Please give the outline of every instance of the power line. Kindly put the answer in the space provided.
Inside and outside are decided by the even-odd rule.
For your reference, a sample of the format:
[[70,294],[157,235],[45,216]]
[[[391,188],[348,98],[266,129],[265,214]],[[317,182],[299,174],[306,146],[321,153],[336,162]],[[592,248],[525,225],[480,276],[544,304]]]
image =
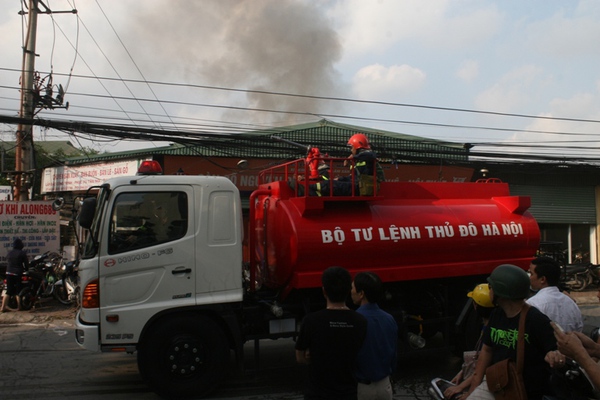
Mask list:
[[[179,123],[179,129],[175,131],[188,138],[192,135],[203,135],[209,133],[223,135],[240,135],[258,129],[254,126],[249,126],[242,129],[238,126],[237,127],[220,124],[206,124],[202,125],[194,124],[185,124]],[[566,143],[562,141],[555,141],[560,146],[549,146],[536,143],[524,142],[519,144],[509,143],[479,142],[470,142],[474,145],[491,147],[493,146],[500,147],[525,148],[535,148],[539,150],[548,149],[552,149],[563,150],[567,149],[578,150],[586,149],[579,146],[569,146],[565,144],[574,143],[572,140]],[[177,136],[172,133],[167,134],[165,130],[155,130],[153,134],[156,139],[165,140],[176,140],[169,136]],[[144,127],[139,123],[134,126],[128,125],[112,126],[116,129],[123,130],[135,130],[135,126],[146,129],[152,129],[149,127]],[[93,117],[98,119],[97,115],[78,115],[81,117]],[[592,143],[596,141],[588,140],[586,141],[576,141],[579,143]],[[109,121],[114,121],[114,118],[108,117],[101,117]],[[436,142],[432,139],[424,139],[423,142]],[[165,137],[156,138],[161,136],[164,132]],[[552,142],[545,141],[545,145]],[[135,136],[131,137],[128,139],[135,139]],[[182,126],[187,127],[182,130]]]
[[[335,114],[320,114],[319,117],[390,123],[443,128],[462,129],[503,132],[577,136],[591,136],[595,134],[575,132],[560,132],[554,131],[508,128],[471,125],[447,124],[393,119],[375,118]],[[231,110],[284,114],[288,115],[315,116],[311,113],[276,110],[213,104],[182,101],[164,100],[107,95],[71,92],[71,96],[82,96],[92,98],[105,98],[124,101],[134,101],[139,104],[143,102],[158,103],[164,111],[164,104],[169,104],[183,106],[226,109]],[[126,80],[132,82],[158,84],[193,87],[210,88],[217,90],[228,90],[250,92],[258,92],[246,90],[212,87],[197,85],[163,83],[151,81]],[[576,122],[600,122],[600,121],[560,117],[542,117],[545,119]],[[337,99],[327,97],[283,94],[272,92],[274,94],[324,99]],[[131,111],[125,111],[121,106],[121,109],[133,123],[144,121],[131,118]],[[519,114],[504,114],[508,115],[517,115],[529,118],[541,118],[538,116]],[[356,102],[362,102],[366,104],[373,104],[373,102],[350,99],[345,100]],[[99,79],[122,81],[121,79],[99,77]],[[159,115],[146,112],[142,114],[150,117]],[[477,111],[481,113],[487,113],[498,115],[503,113]],[[386,103],[401,106],[407,106],[399,103]],[[167,115],[171,123],[176,126],[172,118]],[[426,106],[432,109],[437,109],[440,107]],[[257,91],[261,93],[271,93],[271,92]],[[78,74],[74,77],[83,77]],[[474,110],[462,110],[466,111],[476,111]],[[11,88],[6,86],[0,87]]]
[[[111,66],[116,73],[116,70],[92,34],[84,23],[78,15],[77,18],[81,23],[100,52]],[[84,63],[91,73],[95,75],[92,68],[78,51],[78,46],[73,45],[73,44],[69,38],[62,30],[59,25],[59,29],[67,41],[76,52]],[[110,94],[110,92],[100,79],[96,79],[106,92],[106,93]],[[127,113],[115,99],[115,104],[119,107],[124,114],[127,115]],[[64,74],[58,74],[55,75],[66,75]],[[69,74],[70,77],[75,75]],[[131,91],[132,97],[134,94]]]
[[[106,14],[97,0],[96,0],[96,4],[100,9],[103,15],[122,46],[126,52],[129,58],[144,81],[152,94],[158,102],[158,98],[151,86],[147,81],[144,75],[120,37]],[[165,108],[161,105],[163,104],[159,102],[159,104],[164,112],[164,115],[170,120],[172,125],[175,126],[175,123],[171,119]]]
[[[227,149],[247,150],[252,148],[261,149],[282,150],[278,143],[270,141],[269,136],[261,137],[241,134],[235,135],[226,135],[195,131],[191,132],[174,131],[128,126],[130,127],[68,121],[34,119],[32,124],[55,129],[75,135],[79,132],[88,133],[97,136],[123,139],[172,141],[184,144],[200,146],[210,149],[214,152],[220,152],[224,157],[232,154]],[[544,161],[578,163],[595,163],[600,161],[600,157],[590,157],[585,155],[569,156],[564,154],[565,146],[556,147],[556,151],[563,151],[559,154],[553,153],[542,154],[538,152],[528,151],[515,152],[469,151],[469,158],[509,160]],[[437,159],[444,154],[454,154],[448,150],[411,149],[400,155],[402,159],[421,161],[429,158]],[[0,116],[0,123],[17,123],[22,122],[20,118]],[[384,148],[380,153],[383,158],[396,159],[398,150],[390,150],[394,153],[387,153]],[[540,150],[540,147],[522,147],[531,150]],[[546,146],[542,150],[552,150],[552,147]],[[279,133],[276,128],[271,133]],[[433,139],[430,143],[436,143]]]
[[550,120],[575,122],[600,123],[600,120],[584,119],[565,117],[555,117],[534,115],[515,113],[505,113],[493,111],[446,107],[405,103],[388,102],[372,100],[365,100],[342,97],[307,95],[279,92],[222,87],[216,86],[181,83],[128,79],[104,77],[91,77],[83,75],[73,75],[79,78],[88,79],[99,79],[113,81],[123,81],[135,83],[142,83],[175,87],[197,88],[204,89],[257,94],[292,97],[309,99],[348,102],[363,104],[382,105],[389,106],[426,109],[433,110],[459,112],[500,116]]
[[[145,102],[164,104],[184,106],[225,109],[232,110],[258,112],[319,117],[343,119],[376,122],[383,122],[419,126],[436,127],[458,129],[480,130],[489,131],[519,133],[526,133],[573,136],[593,136],[596,134],[577,132],[562,132],[542,130],[507,128],[485,126],[469,125],[447,124],[393,119],[377,118],[370,118],[366,117],[324,113],[317,115],[312,113],[276,110],[272,109],[263,109],[246,107],[182,101],[150,99],[148,98],[134,98],[123,96],[108,95],[71,92],[71,96],[80,96],[92,98],[109,99],[127,101],[134,101],[138,103]],[[129,120],[135,123],[144,121],[131,118],[132,111],[126,111]],[[565,118],[557,117],[545,117],[548,119],[565,120]],[[97,110],[111,111],[116,112],[115,110],[97,108]],[[150,114],[144,111],[143,115],[149,116],[151,115],[160,116],[156,114]],[[174,122],[170,116],[169,118],[174,126],[178,126]],[[10,87],[0,85],[0,88],[12,88]],[[83,117],[98,118],[95,116],[89,116],[87,115]],[[96,109],[92,107],[87,107],[90,109]],[[532,119],[537,117],[530,116]],[[586,121],[593,122],[591,119]]]

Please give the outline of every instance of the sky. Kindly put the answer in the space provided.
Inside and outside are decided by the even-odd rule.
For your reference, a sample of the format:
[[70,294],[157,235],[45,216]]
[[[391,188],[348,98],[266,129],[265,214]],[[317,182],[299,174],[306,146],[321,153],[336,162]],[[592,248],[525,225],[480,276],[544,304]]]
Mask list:
[[[53,14],[38,15],[35,67],[46,84],[51,70],[53,87],[64,86],[69,109],[40,110],[39,118],[95,122],[162,129],[231,134],[328,119],[332,121],[444,141],[475,144],[474,150],[544,155],[600,161],[600,0],[494,0],[144,0],[45,0]],[[27,16],[18,14],[25,5],[17,0],[0,0],[0,115],[17,116],[19,111],[19,83]],[[61,132],[35,128],[34,140],[70,140],[74,145],[112,152],[167,144],[163,142],[126,141],[85,135],[70,136]],[[16,127],[0,123],[0,140],[14,140]],[[77,9],[77,14],[57,12]]]

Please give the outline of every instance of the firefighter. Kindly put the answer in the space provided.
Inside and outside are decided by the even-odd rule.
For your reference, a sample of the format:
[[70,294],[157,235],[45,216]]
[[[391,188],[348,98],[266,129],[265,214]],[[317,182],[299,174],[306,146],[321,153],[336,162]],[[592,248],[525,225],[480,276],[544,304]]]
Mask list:
[[[318,177],[309,179],[309,196],[329,196],[329,183],[330,179],[329,174],[329,166],[323,160],[319,160],[316,176]],[[292,189],[296,190],[300,196],[304,196],[304,183],[307,178],[303,175],[298,175],[297,182],[291,182],[290,185]]]
[[[326,196],[330,195],[329,190],[330,185],[329,166],[324,162],[322,160],[318,167],[318,175],[319,177],[317,182],[309,185],[309,195],[314,196]],[[335,192],[335,182],[334,180],[334,194]]]
[[[351,154],[344,163],[345,166],[350,165],[351,176],[338,178],[340,182],[352,182],[354,179],[355,191],[355,195],[374,195],[374,187],[385,179],[383,170],[378,162],[376,153],[372,150],[366,135],[362,133],[357,133],[350,138],[347,144],[351,149]],[[346,187],[343,195],[352,195],[352,185]],[[376,182],[374,182],[374,168],[376,171]]]
[[[331,180],[329,174],[329,165],[322,160],[319,161],[317,178],[312,178],[317,182],[309,184],[309,196],[329,196],[332,194],[335,196],[353,196],[366,195],[371,196],[375,194],[374,186],[385,179],[383,170],[377,161],[377,155],[372,150],[365,134],[357,133],[350,138],[347,144],[351,149],[351,154],[344,163],[344,167],[350,165],[351,175],[337,178]],[[303,189],[299,187],[297,192],[301,195],[305,194]],[[374,168],[376,168],[376,182],[374,182]],[[304,176],[300,176],[298,181],[304,181]],[[297,187],[294,184],[292,188]]]

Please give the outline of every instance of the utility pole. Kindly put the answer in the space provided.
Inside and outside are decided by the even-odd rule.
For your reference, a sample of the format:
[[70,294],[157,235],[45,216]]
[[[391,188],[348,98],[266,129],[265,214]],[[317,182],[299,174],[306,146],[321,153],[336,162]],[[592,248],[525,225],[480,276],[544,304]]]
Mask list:
[[[26,40],[23,50],[22,72],[21,79],[21,99],[19,117],[26,121],[32,121],[37,107],[49,109],[62,108],[68,108],[68,102],[63,107],[64,93],[62,85],[58,85],[58,95],[54,98],[53,93],[52,72],[48,77],[47,87],[43,88],[41,86],[45,79],[36,83],[35,66],[37,22],[39,13],[47,14],[68,13],[76,14],[77,10],[53,12],[42,0],[28,0],[28,12],[29,16]],[[25,122],[19,124],[16,134],[15,165],[15,170],[12,174],[13,185],[14,189],[13,198],[18,201],[28,200],[34,175],[33,126]],[[45,90],[45,96],[40,96],[40,90]],[[26,12],[20,12],[23,16]],[[43,9],[38,8],[41,4]]]
[[[33,119],[34,113],[33,84],[34,78],[36,37],[38,10],[38,0],[29,0],[29,19],[25,46],[23,49],[23,58],[21,82],[21,100],[19,117],[29,120]],[[32,128],[32,124],[19,124],[16,136],[15,165],[15,188],[14,199],[19,201],[28,200],[29,196],[29,186],[31,178],[30,172],[32,163],[33,151]]]

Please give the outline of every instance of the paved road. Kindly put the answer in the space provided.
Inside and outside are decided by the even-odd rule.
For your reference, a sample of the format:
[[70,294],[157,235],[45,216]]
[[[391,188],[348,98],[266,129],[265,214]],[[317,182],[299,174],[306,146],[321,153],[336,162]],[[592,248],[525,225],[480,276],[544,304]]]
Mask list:
[[[36,311],[0,314],[0,398],[9,400],[36,399],[67,399],[155,400],[159,397],[148,390],[138,374],[135,355],[90,353],[79,348],[74,340],[73,316],[74,310],[47,303]],[[290,340],[261,342],[260,370],[256,371],[257,366],[253,356],[253,343],[246,344],[244,372],[233,367],[225,385],[212,395],[210,399],[231,400],[302,400],[302,387],[305,377],[305,368],[296,364],[294,358],[294,343]],[[427,354],[402,360],[396,379],[394,399],[429,399],[426,391],[429,380],[437,376],[450,377],[460,368],[460,360],[448,352]],[[592,326],[600,326],[600,309],[595,291],[576,295],[585,318],[586,330],[590,330]]]
[[[0,324],[0,399],[58,399],[71,398],[76,399],[146,400],[160,398],[146,388],[138,373],[135,355],[121,354],[97,354],[81,350],[74,341],[74,332],[72,319],[57,319],[50,321],[38,321],[15,324]],[[294,343],[288,339],[261,343],[260,370],[256,372],[252,344],[248,344],[245,349],[247,358],[244,373],[234,368],[225,385],[212,395],[210,399],[249,400],[302,399],[302,386],[305,379],[305,369],[294,362]],[[459,368],[459,361],[450,354],[440,355],[431,354],[411,361],[411,370],[403,372],[396,385],[397,389],[396,399],[426,399],[426,375],[431,378],[441,374],[446,376]]]
[[[67,309],[49,302],[33,312],[17,312],[0,314],[0,399],[65,399],[155,400],[159,398],[147,388],[139,376],[135,355],[119,353],[111,354],[97,354],[80,349],[74,339],[73,309]],[[306,368],[295,363],[294,342],[288,338],[275,341],[261,341],[259,364],[255,361],[253,342],[245,346],[244,370],[233,367],[227,381],[209,398],[224,400],[302,400],[302,389],[305,378]],[[460,360],[449,354],[433,353],[405,360],[406,367],[401,367],[397,377],[395,399],[426,399],[427,381],[436,376],[450,376],[459,368]]]

